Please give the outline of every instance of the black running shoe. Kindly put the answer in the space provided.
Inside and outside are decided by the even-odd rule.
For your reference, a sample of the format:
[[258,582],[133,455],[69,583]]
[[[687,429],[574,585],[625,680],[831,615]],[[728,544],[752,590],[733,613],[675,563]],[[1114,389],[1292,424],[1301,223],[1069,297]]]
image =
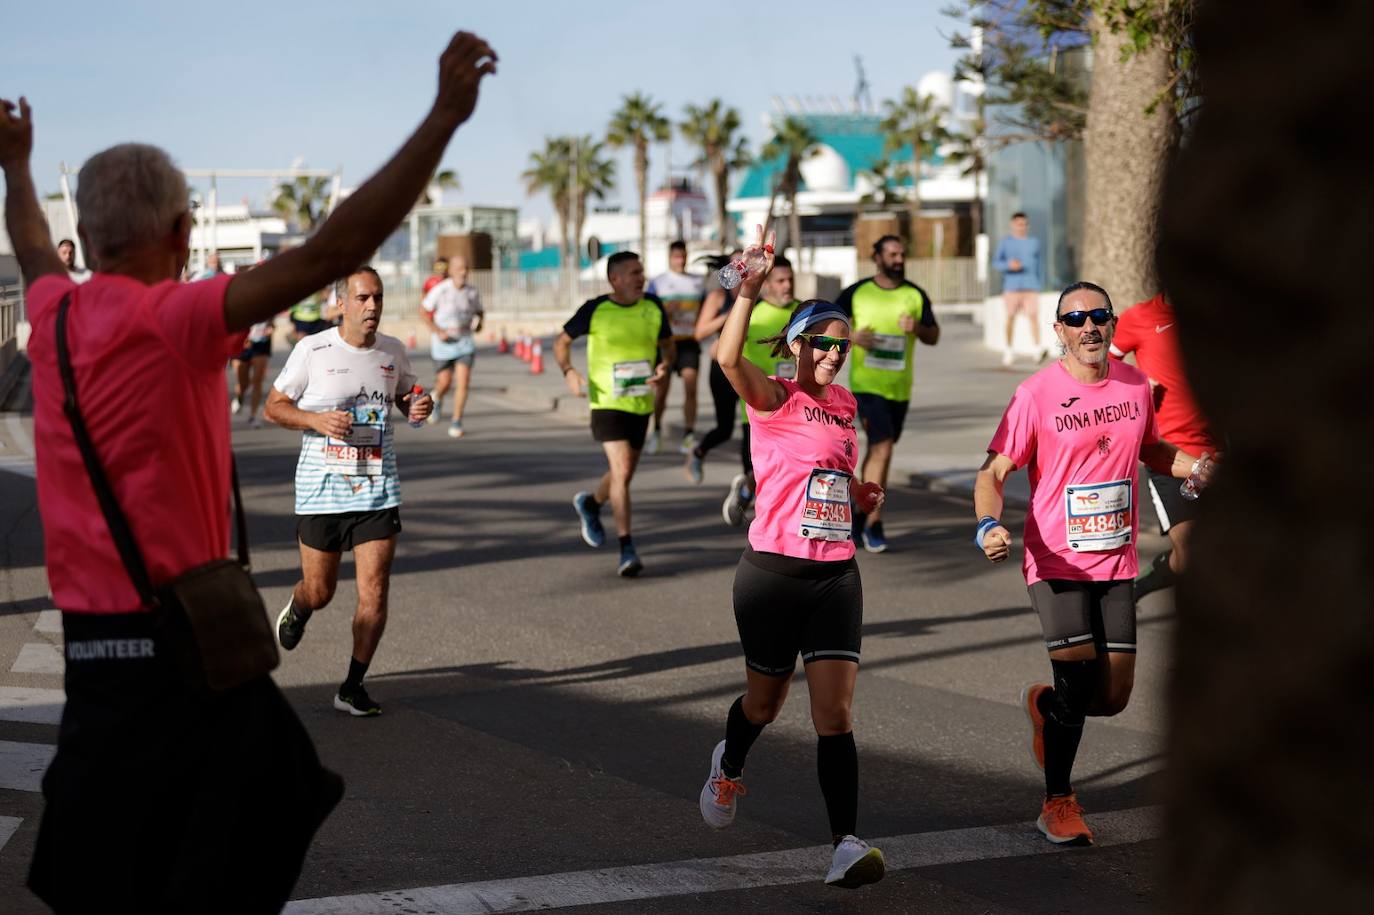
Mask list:
[[281,612],[277,619],[277,635],[280,646],[285,650],[289,651],[295,648],[302,639],[306,622],[298,618],[293,611],[293,598]]
[[334,708],[356,717],[366,717],[381,715],[381,706],[371,698],[363,686],[354,687],[341,687],[333,701]]
[[1134,590],[1136,600],[1156,591],[1172,587],[1176,583],[1177,575],[1170,567],[1169,563],[1172,550],[1167,550],[1154,558],[1148,571],[1136,579]]

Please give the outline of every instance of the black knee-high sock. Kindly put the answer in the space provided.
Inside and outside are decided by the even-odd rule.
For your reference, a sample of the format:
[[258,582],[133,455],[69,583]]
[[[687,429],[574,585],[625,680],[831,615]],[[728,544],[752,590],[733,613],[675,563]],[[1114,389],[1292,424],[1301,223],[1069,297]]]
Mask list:
[[819,736],[817,744],[817,764],[818,776],[829,819],[833,842],[837,844],[842,837],[856,833],[858,798],[858,771],[856,747],[852,731],[838,735]]
[[1083,730],[1086,714],[1098,684],[1098,660],[1092,659],[1077,661],[1052,661],[1055,682],[1054,689],[1043,693],[1038,706],[1044,717],[1045,780],[1047,796],[1063,796],[1072,793],[1071,772]]
[[741,775],[747,755],[754,742],[763,731],[765,725],[756,725],[749,721],[742,708],[743,696],[739,696],[731,706],[727,719],[726,745],[722,758],[721,767],[724,774],[731,778],[737,778]]

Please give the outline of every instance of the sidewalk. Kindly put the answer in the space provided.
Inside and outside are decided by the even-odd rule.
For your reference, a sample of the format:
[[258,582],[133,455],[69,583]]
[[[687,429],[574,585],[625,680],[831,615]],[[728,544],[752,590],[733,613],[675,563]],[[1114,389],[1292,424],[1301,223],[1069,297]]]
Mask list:
[[[1000,354],[983,346],[981,328],[967,320],[952,317],[943,323],[941,343],[935,347],[919,346],[916,355],[916,383],[905,432],[895,449],[891,479],[935,490],[971,494],[976,471],[986,456],[986,447],[1017,384],[1038,367],[1025,359],[1008,368],[1001,367]],[[545,373],[531,376],[528,364],[488,346],[481,347],[473,378],[474,387],[504,389],[505,396],[536,409],[561,412],[573,420],[586,420],[588,411],[586,398],[573,398],[565,387],[552,354],[552,338],[542,338]],[[670,434],[665,436],[665,453],[648,461],[678,459],[676,447],[682,424],[680,379],[674,380],[664,420]],[[707,361],[704,355],[698,386],[698,437],[714,424],[714,414],[706,378]],[[1025,473],[1020,471],[1007,480],[1007,503],[1023,506],[1029,502],[1029,484]],[[432,384],[424,344],[415,355],[423,384]],[[582,371],[585,367],[584,340],[574,345],[573,362]],[[737,447],[737,437],[716,451],[728,456],[733,469]],[[708,461],[708,474],[719,461]],[[848,385],[847,369],[840,382]]]

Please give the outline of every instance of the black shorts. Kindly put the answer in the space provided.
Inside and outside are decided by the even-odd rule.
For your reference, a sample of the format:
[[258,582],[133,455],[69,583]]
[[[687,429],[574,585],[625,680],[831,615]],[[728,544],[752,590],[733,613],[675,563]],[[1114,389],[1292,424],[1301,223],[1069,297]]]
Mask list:
[[1032,606],[1040,617],[1045,644],[1050,651],[1090,642],[1101,652],[1136,653],[1136,624],[1134,582],[1130,579],[1111,581],[1041,580],[1029,586]]
[[591,429],[593,439],[598,442],[627,441],[634,450],[641,450],[645,442],[651,414],[636,414],[621,410],[607,409],[592,409],[591,414]]
[[1174,525],[1195,520],[1197,516],[1197,502],[1187,500],[1181,495],[1180,486],[1182,481],[1171,476],[1151,471],[1149,475],[1148,484],[1159,523],[1160,533],[1165,535]]
[[701,347],[699,342],[695,340],[675,340],[676,355],[672,370],[680,376],[685,369],[699,371],[701,356]]
[[310,515],[303,515],[298,517],[298,537],[301,543],[320,551],[336,553],[354,549],[358,545],[370,541],[383,540],[396,535],[402,530],[398,506],[380,510]]
[[258,341],[249,341],[245,347],[235,358],[236,361],[246,362],[251,360],[255,357],[270,357],[271,353],[271,338]]
[[909,401],[893,401],[876,394],[862,393],[855,393],[858,414],[870,444],[899,440],[903,431],[905,419],[909,408]]
[[303,336],[312,335],[326,330],[335,325],[328,321],[323,319],[318,319],[311,321],[306,321],[298,320],[293,318],[292,323],[298,335]]
[[734,612],[747,667],[766,676],[791,676],[799,653],[806,664],[820,659],[859,662],[862,620],[862,588],[857,561],[822,562],[757,552],[748,547],[738,563],[733,589]]
[[41,780],[45,803],[28,881],[38,897],[60,912],[277,912],[291,895],[314,832],[343,794],[342,780],[321,766],[310,737],[278,687],[265,675],[233,689],[214,694],[186,687],[166,640],[169,627],[156,626],[152,613],[64,614],[66,700],[54,758]]

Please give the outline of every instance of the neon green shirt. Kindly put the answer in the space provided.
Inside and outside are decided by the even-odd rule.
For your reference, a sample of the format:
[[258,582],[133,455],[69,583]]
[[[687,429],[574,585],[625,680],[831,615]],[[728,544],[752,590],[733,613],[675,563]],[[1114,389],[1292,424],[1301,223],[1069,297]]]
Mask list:
[[936,324],[929,296],[923,289],[905,280],[895,289],[884,289],[870,277],[842,291],[835,304],[850,315],[853,334],[864,328],[871,328],[878,337],[871,348],[853,347],[850,363],[850,387],[854,394],[874,394],[896,402],[910,400],[913,377],[913,357],[915,334],[901,331],[898,321],[905,314],[910,314],[921,325],[932,326]]
[[649,294],[630,305],[621,305],[605,294],[585,303],[564,326],[563,330],[573,339],[587,335],[587,373],[591,409],[614,409],[645,416],[653,412],[654,395],[647,383],[658,360],[659,341],[671,337],[670,325],[660,300]]

